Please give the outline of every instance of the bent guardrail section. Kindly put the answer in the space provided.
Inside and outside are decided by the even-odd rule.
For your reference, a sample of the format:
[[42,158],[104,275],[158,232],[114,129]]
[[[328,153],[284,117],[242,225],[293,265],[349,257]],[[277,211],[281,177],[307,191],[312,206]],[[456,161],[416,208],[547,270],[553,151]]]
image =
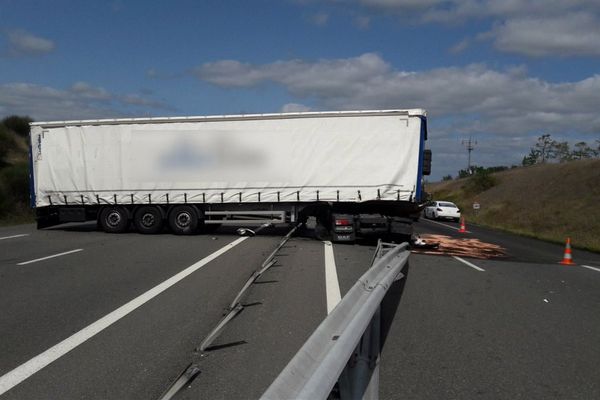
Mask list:
[[380,242],[376,251],[372,267],[363,275],[314,332],[263,395],[260,399],[326,399],[329,395],[337,382],[339,382],[339,394],[342,399],[378,398],[378,367],[379,363],[381,322],[380,308],[384,298],[394,281],[404,278],[402,270],[407,264],[409,253],[407,243],[392,245]]

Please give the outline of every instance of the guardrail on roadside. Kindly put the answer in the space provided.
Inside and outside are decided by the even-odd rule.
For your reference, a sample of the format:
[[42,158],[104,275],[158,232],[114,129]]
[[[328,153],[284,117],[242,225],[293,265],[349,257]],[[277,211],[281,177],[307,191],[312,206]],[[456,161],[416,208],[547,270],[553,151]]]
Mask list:
[[[379,388],[379,358],[382,346],[399,300],[399,294],[389,290],[395,282],[405,277],[403,270],[408,264],[408,243],[397,245],[383,243],[380,240],[371,267],[357,282],[313,333],[263,395],[260,399],[327,399],[337,383],[337,393],[341,399],[377,399]],[[398,295],[393,299],[394,309],[391,316],[382,310],[382,302],[388,303],[386,295]]]

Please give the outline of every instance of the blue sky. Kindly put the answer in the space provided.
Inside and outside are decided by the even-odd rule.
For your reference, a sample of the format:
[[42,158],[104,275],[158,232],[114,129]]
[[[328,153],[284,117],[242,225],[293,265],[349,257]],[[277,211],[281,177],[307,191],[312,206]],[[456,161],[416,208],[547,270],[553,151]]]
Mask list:
[[0,117],[13,114],[28,115],[38,120],[277,112],[281,111],[401,108],[425,108],[429,112],[431,147],[434,152],[434,179],[466,167],[467,156],[461,141],[471,136],[477,141],[472,163],[485,166],[518,164],[541,133],[549,133],[558,140],[595,142],[600,136],[600,1],[594,0],[366,0],[126,1],[65,1],[0,0]]

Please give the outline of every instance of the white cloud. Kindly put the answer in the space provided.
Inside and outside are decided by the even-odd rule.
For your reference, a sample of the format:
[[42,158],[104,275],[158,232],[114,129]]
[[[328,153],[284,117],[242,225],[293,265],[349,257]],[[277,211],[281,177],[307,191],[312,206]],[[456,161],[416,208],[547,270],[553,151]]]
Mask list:
[[322,12],[320,12],[315,14],[310,17],[310,20],[314,25],[322,27],[327,25],[329,18],[329,14]]
[[[346,12],[353,9],[358,14],[367,16],[396,15],[400,20],[415,23],[444,24],[449,27],[475,20],[479,22],[484,21],[494,28],[474,34],[475,38],[481,39],[483,32],[494,44],[495,48],[501,51],[529,56],[600,56],[600,1],[596,0],[354,0],[336,1],[330,0],[330,4],[337,4]],[[452,52],[464,51],[470,42],[462,41],[448,50]]]
[[288,103],[284,105],[283,105],[281,109],[281,112],[285,113],[298,112],[303,112],[310,111],[311,107],[302,104],[296,103]]
[[537,17],[520,17],[509,20],[503,24],[496,27],[493,32],[495,46],[502,51],[519,53],[530,56],[558,55],[562,56],[581,55],[600,55],[600,21],[589,14],[577,13],[554,17],[541,18]]
[[460,53],[464,51],[469,47],[471,43],[471,38],[467,38],[462,40],[450,48],[449,51],[454,54],[456,54]]
[[371,23],[371,18],[367,16],[361,15],[354,18],[354,24],[360,29],[365,30],[369,28]]
[[0,109],[2,114],[7,115],[11,114],[28,115],[37,120],[93,119],[98,118],[109,118],[127,115],[139,115],[153,109],[171,109],[163,103],[134,94],[112,94],[102,88],[95,87],[85,82],[77,82],[67,89],[63,90],[41,85],[20,82],[0,84]]
[[[377,54],[367,53],[357,57],[345,59],[320,60],[311,62],[301,60],[281,61],[257,65],[230,60],[207,63],[196,68],[195,73],[198,78],[221,87],[253,87],[270,82],[281,85],[296,97],[315,99],[320,106],[335,109],[368,108],[421,107],[428,108],[435,116],[466,116],[471,120],[473,115],[485,116],[487,121],[503,121],[496,130],[515,133],[539,128],[542,124],[553,123],[551,129],[563,129],[573,122],[584,131],[589,128],[570,117],[574,108],[587,116],[588,122],[596,119],[597,104],[600,100],[600,74],[579,82],[551,83],[527,76],[524,68],[515,68],[503,71],[491,69],[481,64],[474,64],[464,67],[439,68],[418,72],[396,70]],[[505,118],[526,118],[525,125],[514,126],[506,123]],[[562,122],[552,120],[551,115],[562,115]],[[472,126],[463,125],[463,129],[474,130]]]
[[301,60],[278,61],[270,64],[255,65],[232,60],[225,60],[204,64],[194,69],[192,73],[201,79],[222,87],[251,87],[270,81],[282,84],[291,91],[301,95],[305,93],[315,94],[322,91],[324,96],[333,91],[344,91],[348,89],[339,87],[338,82],[342,81],[346,84],[361,85],[361,81],[367,80],[374,75],[381,75],[390,70],[390,65],[377,55],[373,53],[366,53],[358,57],[347,59],[321,60],[314,62],[308,62]]
[[98,87],[94,87],[87,83],[79,81],[73,84],[70,89],[70,92],[77,96],[87,99],[100,100],[107,100],[111,98],[111,95],[103,88]]
[[9,46],[9,53],[12,55],[40,55],[52,52],[55,48],[54,42],[48,39],[37,36],[23,30],[12,30],[7,33],[7,38]]
[[[496,148],[484,162],[494,164],[516,163],[514,148],[507,148],[505,143],[519,137],[539,136],[540,132],[562,135],[573,135],[580,138],[597,135],[600,121],[597,105],[600,101],[600,74],[575,82],[552,83],[528,76],[526,70],[521,67],[504,70],[495,70],[481,64],[474,64],[464,67],[439,68],[417,72],[396,70],[377,54],[367,53],[355,58],[308,61],[299,60],[283,61],[256,65],[230,60],[204,64],[195,69],[196,77],[215,85],[228,88],[241,87],[249,88],[268,83],[280,85],[297,99],[308,99],[319,109],[362,109],[425,108],[430,112],[432,138],[445,138],[473,135],[486,135]],[[432,145],[447,154],[449,150],[438,146],[433,139]],[[460,154],[461,149],[459,142],[455,150]],[[513,160],[502,159],[511,155]]]
[[441,5],[445,3],[449,3],[449,1],[441,0],[359,0],[360,3],[366,6],[378,8],[393,9],[408,10],[413,9],[417,9],[421,10]]

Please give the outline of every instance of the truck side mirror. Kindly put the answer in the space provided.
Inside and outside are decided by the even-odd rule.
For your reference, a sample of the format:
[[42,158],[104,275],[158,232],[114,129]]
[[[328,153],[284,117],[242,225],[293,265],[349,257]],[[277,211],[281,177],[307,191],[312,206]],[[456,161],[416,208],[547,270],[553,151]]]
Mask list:
[[423,151],[423,157],[422,174],[425,175],[430,175],[431,173],[432,152],[430,149],[427,149]]

